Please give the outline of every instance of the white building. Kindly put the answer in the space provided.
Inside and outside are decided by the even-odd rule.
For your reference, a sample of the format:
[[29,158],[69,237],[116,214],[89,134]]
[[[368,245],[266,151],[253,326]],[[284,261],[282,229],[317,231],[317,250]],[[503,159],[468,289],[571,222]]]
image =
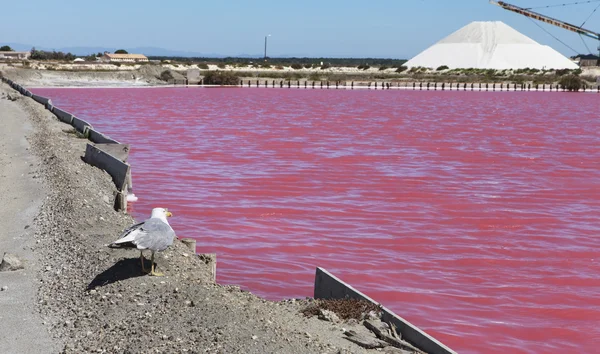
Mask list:
[[148,58],[144,55],[140,54],[117,54],[105,53],[103,57],[102,56],[102,61],[110,63],[129,63],[148,62]]
[[21,60],[25,60],[29,58],[31,54],[30,52],[26,52],[6,51],[0,51],[0,59],[10,59]]

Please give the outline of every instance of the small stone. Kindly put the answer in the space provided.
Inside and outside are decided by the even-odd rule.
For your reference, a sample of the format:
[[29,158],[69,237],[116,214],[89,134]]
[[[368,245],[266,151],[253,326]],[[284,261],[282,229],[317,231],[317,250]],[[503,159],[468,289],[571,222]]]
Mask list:
[[106,196],[103,196],[102,200],[103,198],[103,200],[106,204],[110,204],[110,200],[108,196],[104,195]]
[[7,291],[8,290],[8,286],[2,286],[0,289],[0,291]]
[[254,335],[251,337],[253,340],[257,340],[258,338],[258,336]]
[[328,321],[333,323],[337,323],[341,321],[338,315],[331,311],[323,309],[320,309],[319,312],[318,318],[322,320]]
[[370,320],[379,320],[380,318],[380,317],[377,312],[372,310],[367,315],[367,319]]
[[14,271],[22,269],[24,269],[24,267],[21,261],[16,255],[8,253],[5,253],[2,260],[0,264],[0,271]]

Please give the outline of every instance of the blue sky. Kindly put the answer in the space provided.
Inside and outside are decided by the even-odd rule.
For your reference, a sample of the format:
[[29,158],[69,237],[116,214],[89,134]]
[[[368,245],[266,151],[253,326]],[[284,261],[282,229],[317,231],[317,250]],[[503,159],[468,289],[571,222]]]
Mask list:
[[[537,41],[551,46],[567,56],[575,54],[537,26],[529,19],[489,4],[487,0],[384,0],[368,1],[346,0],[319,0],[284,1],[264,0],[240,1],[231,0],[209,1],[106,0],[98,1],[66,0],[61,1],[30,0],[3,2],[0,26],[0,43],[21,43],[50,48],[79,47],[154,47],[233,56],[243,54],[262,55],[265,35],[272,34],[268,41],[268,55],[272,57],[287,55],[297,56],[410,58],[449,34],[473,21],[500,20]],[[538,9],[539,12],[578,24],[582,23],[600,2],[578,6]],[[548,25],[540,25],[579,52],[588,52],[579,35]],[[513,4],[525,7],[542,6],[578,0],[508,0]],[[600,8],[585,26],[600,33]],[[586,40],[590,50],[595,54],[598,42]]]

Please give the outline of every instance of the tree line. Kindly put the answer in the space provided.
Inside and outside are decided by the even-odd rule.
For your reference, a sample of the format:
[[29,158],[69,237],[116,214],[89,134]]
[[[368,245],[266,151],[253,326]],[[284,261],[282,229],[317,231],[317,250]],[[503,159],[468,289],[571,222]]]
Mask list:
[[403,59],[379,58],[338,58],[316,57],[317,58],[299,57],[271,58],[269,56],[266,61],[262,58],[234,57],[215,58],[207,57],[188,57],[166,56],[147,56],[151,60],[158,60],[163,61],[168,60],[186,63],[200,63],[238,65],[265,64],[275,66],[309,65],[316,66],[328,65],[329,66],[342,66],[346,67],[355,66],[376,66],[399,67],[404,64],[407,60]]

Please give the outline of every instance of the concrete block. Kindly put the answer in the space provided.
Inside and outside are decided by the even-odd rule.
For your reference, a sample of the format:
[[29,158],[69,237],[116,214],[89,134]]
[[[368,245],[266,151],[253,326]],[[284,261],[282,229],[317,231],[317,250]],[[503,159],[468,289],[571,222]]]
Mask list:
[[41,96],[33,94],[31,97],[37,102],[44,105],[44,106],[51,105],[52,105],[51,99]]
[[192,254],[196,254],[196,248],[197,240],[190,238],[183,238],[179,240],[190,249],[190,251],[194,253]]
[[129,173],[130,167],[127,163],[125,163],[108,153],[101,150],[97,147],[87,143],[84,159],[85,162],[91,165],[99,168],[107,172],[112,178],[118,191],[125,194],[124,199],[126,204],[127,184],[127,177]]
[[85,136],[88,129],[93,129],[92,125],[89,123],[83,120],[76,117],[77,116],[72,116],[72,118],[71,125],[78,131],[84,134]]
[[67,112],[56,107],[53,107],[52,112],[53,113],[56,115],[59,120],[68,124],[72,124],[73,116],[71,113]]
[[127,162],[130,149],[129,144],[122,144],[116,143],[118,144],[108,143],[96,143],[96,147],[105,152],[125,163]]
[[324,269],[317,267],[315,276],[314,299],[341,299],[346,298],[359,299],[363,299],[373,303],[377,303],[375,301],[331,274]]
[[[457,354],[452,350],[403,318],[398,316],[388,309],[382,306],[382,319],[395,325],[403,338],[420,349],[430,354]],[[349,298],[366,300],[376,305],[381,305],[372,299],[323,269],[318,267],[316,270],[314,296],[315,299],[338,299]]]
[[89,129],[88,132],[88,136],[89,140],[97,144],[119,144],[119,142],[93,129]]

